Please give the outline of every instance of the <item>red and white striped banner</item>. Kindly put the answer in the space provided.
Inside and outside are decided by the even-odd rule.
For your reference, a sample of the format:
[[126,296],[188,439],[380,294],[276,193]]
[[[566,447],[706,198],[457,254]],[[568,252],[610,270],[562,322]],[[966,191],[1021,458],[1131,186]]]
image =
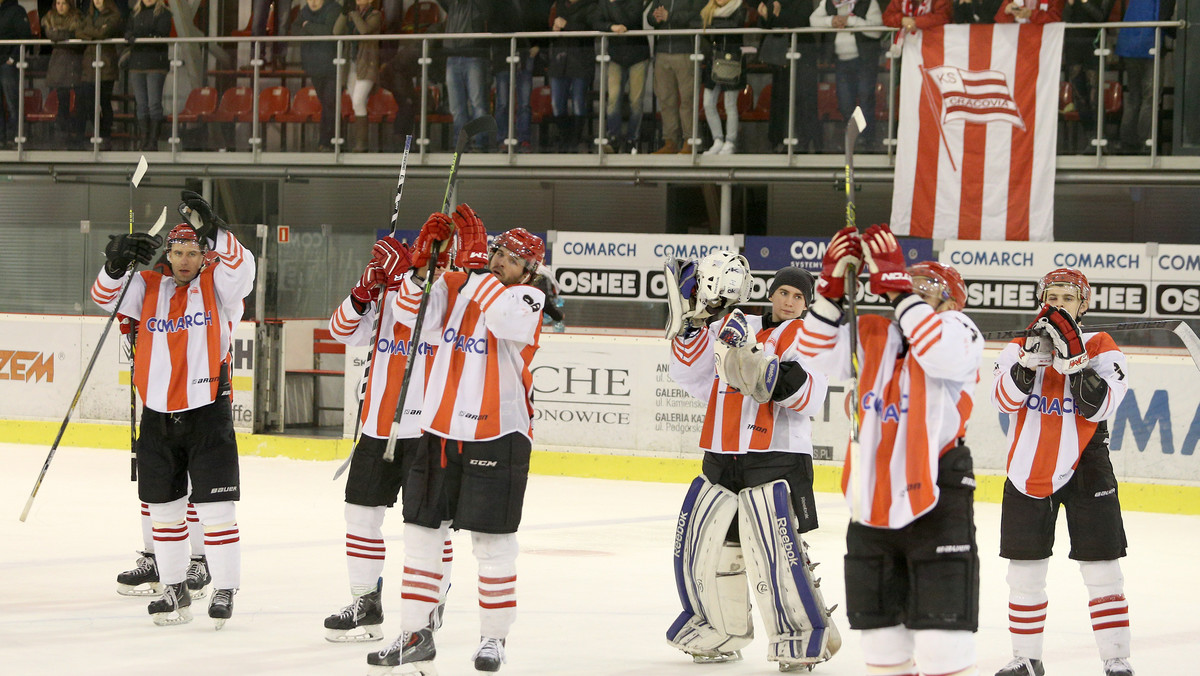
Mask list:
[[1041,25],[947,25],[908,36],[904,42],[899,107],[899,126],[891,223],[894,232],[921,238],[1052,241],[1058,105],[1063,29],[1061,22]]

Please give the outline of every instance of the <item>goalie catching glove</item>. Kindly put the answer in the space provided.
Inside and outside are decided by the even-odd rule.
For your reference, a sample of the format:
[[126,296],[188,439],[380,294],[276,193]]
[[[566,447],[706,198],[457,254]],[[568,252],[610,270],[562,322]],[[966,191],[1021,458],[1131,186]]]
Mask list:
[[761,404],[771,400],[779,377],[779,358],[775,355],[769,355],[756,344],[743,311],[734,309],[726,320],[718,334],[715,352],[717,369],[728,385]]
[[1054,345],[1053,368],[1060,373],[1066,375],[1078,372],[1088,367],[1090,359],[1083,341],[1081,332],[1074,318],[1062,308],[1053,308],[1035,322],[1034,328],[1047,334]]
[[711,253],[696,263],[682,259],[671,259],[665,264],[667,295],[670,310],[666,333],[668,341],[679,334],[686,338],[693,336],[710,321],[725,316],[735,305],[748,299],[750,282],[749,265],[745,257],[729,251],[722,250]]

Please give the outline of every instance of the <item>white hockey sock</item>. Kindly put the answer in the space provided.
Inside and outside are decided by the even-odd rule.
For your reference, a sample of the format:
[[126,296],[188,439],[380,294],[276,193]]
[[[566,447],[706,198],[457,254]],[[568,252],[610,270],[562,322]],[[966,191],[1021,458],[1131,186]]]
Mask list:
[[871,676],[915,676],[917,672],[913,659],[914,649],[914,634],[902,625],[865,630],[860,633],[860,644],[866,664],[866,673]]
[[978,673],[976,667],[976,652],[975,633],[965,630],[917,630],[913,632],[915,645],[914,654],[919,673],[925,676],[974,676]]
[[426,626],[429,621],[430,614],[436,607],[446,584],[442,563],[442,550],[448,529],[447,525],[433,529],[406,523],[404,530],[404,545],[405,555],[401,594],[401,630],[408,632],[415,632]]
[[150,516],[149,505],[144,502],[140,502],[140,520],[143,539],[144,551],[151,552],[155,551],[154,543],[153,524],[152,520]]
[[347,503],[344,510],[346,522],[346,544],[347,566],[352,594],[357,596],[374,590],[383,571],[385,561],[386,549],[382,529],[386,506],[370,507]]
[[1089,593],[1089,609],[1094,634],[1101,660],[1130,657],[1130,633],[1128,604],[1123,593],[1123,575],[1117,560],[1093,562],[1080,562],[1080,568]]
[[231,501],[212,503],[201,503],[196,505],[196,510],[204,529],[206,558],[212,579],[212,584],[215,589],[238,589],[240,585],[240,534],[236,519],[235,503]]
[[451,581],[451,575],[453,564],[453,546],[450,538],[447,536],[443,544],[442,557],[442,572],[443,578],[441,586],[439,590],[439,598],[440,602],[445,602],[447,597]]
[[190,548],[192,557],[201,556],[205,555],[204,538],[204,531],[202,527],[194,505],[188,502],[187,507],[187,520]]
[[473,552],[478,562],[478,592],[480,611],[480,636],[492,638],[506,638],[516,616],[516,561],[518,546],[515,534],[489,534],[472,532]]
[[153,503],[148,505],[151,519],[156,558],[160,579],[163,584],[175,584],[184,582],[189,561],[187,539],[187,530],[185,518],[186,506],[186,499],[182,498],[171,503]]
[[1034,659],[1042,659],[1045,620],[1047,615],[1048,599],[1045,589],[1049,559],[1031,561],[1009,560],[1007,579],[1009,587],[1009,631],[1014,655]]

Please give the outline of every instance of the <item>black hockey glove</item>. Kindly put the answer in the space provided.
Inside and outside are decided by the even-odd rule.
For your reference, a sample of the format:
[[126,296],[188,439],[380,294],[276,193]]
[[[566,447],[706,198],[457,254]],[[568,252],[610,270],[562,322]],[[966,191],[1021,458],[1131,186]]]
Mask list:
[[146,233],[111,235],[105,250],[106,261],[105,270],[110,277],[117,279],[121,277],[133,262],[147,265],[151,263],[157,250],[162,244],[162,238],[158,236],[152,236]]
[[215,241],[217,228],[228,229],[227,223],[214,214],[208,202],[200,194],[190,190],[181,190],[181,203],[178,209],[179,213],[191,223],[190,215],[193,211],[200,216],[201,225],[192,224],[197,227],[197,233],[200,237],[208,240]]

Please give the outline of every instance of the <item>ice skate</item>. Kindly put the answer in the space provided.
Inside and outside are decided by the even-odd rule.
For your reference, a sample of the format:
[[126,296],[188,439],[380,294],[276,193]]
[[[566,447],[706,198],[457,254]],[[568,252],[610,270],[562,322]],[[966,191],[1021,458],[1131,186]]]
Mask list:
[[206,587],[211,581],[206,559],[204,555],[192,557],[187,571],[186,582],[187,587],[192,599],[201,599],[206,595],[207,591]]
[[1134,672],[1127,659],[1123,658],[1114,658],[1105,661],[1104,666],[1105,676],[1133,676]]
[[1019,657],[1014,657],[1014,659],[997,672],[995,676],[1044,676],[1044,669],[1041,660]]
[[326,631],[326,640],[333,642],[360,642],[380,640],[384,637],[381,626],[384,618],[381,602],[382,579],[380,579],[375,590],[369,593],[356,597],[351,604],[326,618],[324,624]]
[[162,587],[159,578],[154,552],[139,552],[140,556],[137,560],[135,568],[121,573],[117,577],[118,588],[116,593],[126,596],[150,596],[162,594]]
[[237,590],[235,589],[216,589],[213,594],[208,609],[209,617],[213,619],[216,630],[220,630],[232,615],[233,601],[233,597]]
[[481,637],[481,643],[473,655],[474,666],[477,671],[494,672],[499,671],[502,664],[506,663],[505,644],[505,639]]
[[741,661],[743,656],[739,650],[729,652],[717,650],[707,650],[705,651],[685,651],[692,656],[694,663],[700,664],[732,662]]
[[147,608],[155,624],[159,626],[164,626],[189,623],[193,618],[190,608],[191,598],[187,591],[185,581],[164,586],[161,598],[150,603]]
[[414,676],[438,676],[432,660],[437,656],[431,628],[424,628],[416,632],[404,632],[391,644],[381,651],[369,653],[367,659],[369,665],[368,676],[381,676],[393,674],[402,674]]

